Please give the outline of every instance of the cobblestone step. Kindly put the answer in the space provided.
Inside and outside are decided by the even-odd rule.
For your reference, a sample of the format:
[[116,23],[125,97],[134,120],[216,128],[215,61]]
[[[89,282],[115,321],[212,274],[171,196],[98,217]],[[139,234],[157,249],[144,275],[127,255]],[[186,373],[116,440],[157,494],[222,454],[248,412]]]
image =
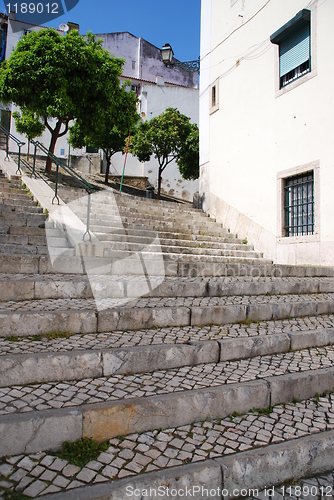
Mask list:
[[[67,340],[58,341],[58,351],[53,353],[51,345],[46,353],[12,354],[28,344],[21,344],[17,346],[9,345],[18,343],[17,339],[0,342],[7,350],[0,352],[0,387],[11,385],[70,380],[91,377],[102,377],[106,374],[120,375],[140,373],[144,371],[150,372],[175,368],[180,368],[208,363],[235,361],[270,355],[287,353],[301,349],[307,349],[326,346],[334,343],[334,328],[295,332],[237,338],[225,338],[218,341],[203,341],[197,342],[192,339],[187,343],[170,344],[166,343],[150,345],[106,349],[101,347],[99,341],[99,335],[96,335],[94,347],[87,348],[83,350],[70,349]],[[34,343],[34,337],[29,341]]]
[[235,322],[270,320],[313,315],[330,314],[334,313],[334,293],[329,293],[317,294],[270,296],[240,296],[195,298],[191,297],[170,297],[130,299],[104,299],[95,295],[95,299],[50,299],[0,303],[0,336],[26,336],[50,333],[55,331],[77,333],[101,333],[116,330],[135,330],[143,328],[178,326],[222,325]]
[[[24,338],[0,338],[0,355],[7,355],[32,353],[56,353],[77,351],[139,347],[187,344],[196,345],[205,342],[215,343],[235,339],[239,341],[260,340],[267,336],[288,335],[293,335],[297,338],[297,334],[317,332],[314,341],[314,346],[318,345],[324,332],[331,334],[334,324],[334,315],[320,315],[300,318],[270,321],[237,323],[224,325],[174,327],[147,329],[142,328],[136,331],[114,331],[105,333],[65,335],[64,337],[36,336]],[[310,347],[305,344],[298,347]]]
[[[5,403],[13,412],[1,417],[1,428],[4,438],[1,443],[1,456],[32,453],[47,449],[56,449],[64,439],[91,435],[96,439],[102,440],[146,432],[152,436],[158,435],[160,428],[169,429],[172,436],[177,437],[177,427],[191,426],[189,438],[193,440],[193,422],[201,422],[198,434],[203,435],[203,429],[212,429],[214,423],[206,421],[206,417],[219,418],[218,425],[223,422],[223,432],[228,427],[227,434],[220,439],[218,434],[209,432],[211,446],[205,446],[199,451],[195,439],[196,461],[220,457],[274,443],[283,443],[287,440],[333,429],[334,421],[331,396],[326,396],[327,401],[317,395],[330,388],[333,380],[333,367],[272,377],[267,375],[263,380],[227,383],[213,388],[206,373],[207,388],[186,390],[170,385],[171,393],[151,396],[154,382],[150,377],[144,388],[147,396],[131,394],[126,402],[122,399],[111,401],[111,393],[107,388],[102,399],[106,402],[92,404],[93,395],[89,399],[90,405],[85,402],[83,385],[88,393],[102,394],[104,380],[82,380],[80,389],[68,382],[55,386],[48,384],[3,389]],[[261,426],[256,425],[256,416],[235,417],[235,425],[227,415],[245,413],[253,408],[264,409]],[[265,410],[282,402],[289,403],[294,402],[295,412],[294,417],[289,404],[286,415],[284,406],[278,411]],[[303,403],[296,403],[299,399],[316,397],[305,405],[303,414]],[[124,388],[130,390],[130,386],[123,387],[117,396],[123,398]],[[158,372],[155,380],[163,381],[163,373]],[[314,416],[310,408],[313,404],[317,407]],[[38,406],[57,408],[36,410]],[[115,389],[115,382],[111,381],[109,389]],[[52,433],[56,426],[62,433]],[[330,416],[323,415],[329,407]],[[65,405],[69,403],[65,409],[57,407]],[[33,431],[38,425],[38,434]],[[171,465],[182,465],[182,461]],[[224,418],[230,424],[225,426]],[[17,439],[13,440],[13,431]],[[321,360],[328,359],[322,355]],[[176,454],[168,458],[176,458]],[[167,462],[160,464],[165,467]],[[76,410],[70,410],[76,405]]]

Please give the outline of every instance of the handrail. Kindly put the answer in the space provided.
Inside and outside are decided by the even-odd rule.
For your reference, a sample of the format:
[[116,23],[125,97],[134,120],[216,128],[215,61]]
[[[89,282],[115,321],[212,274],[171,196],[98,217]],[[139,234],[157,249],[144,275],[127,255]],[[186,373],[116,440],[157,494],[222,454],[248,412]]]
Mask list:
[[[86,191],[88,195],[87,208],[87,214],[86,231],[83,237],[84,241],[87,234],[90,242],[91,241],[90,224],[90,194],[99,189],[97,187],[87,181],[71,167],[65,163],[48,150],[43,144],[38,141],[30,140],[30,142],[35,146],[34,153],[33,166],[31,167],[29,163],[22,159],[22,163],[27,169],[31,171],[31,177],[36,175],[35,170],[37,149],[39,149],[56,164],[55,194],[52,200],[52,205],[56,198],[59,206],[60,200],[58,194],[58,180],[59,168],[61,168],[79,183]],[[25,143],[19,140],[10,133],[10,132],[0,125],[0,129],[6,136],[6,158],[4,158],[9,160],[8,151],[8,139],[11,138],[19,146],[18,165],[18,171],[22,173],[20,168],[21,154],[21,148]]]
[[31,143],[35,146],[34,161],[34,165],[35,163],[36,152],[38,148],[56,164],[56,172],[55,191],[55,195],[52,201],[52,205],[55,199],[57,199],[59,205],[58,188],[58,179],[59,167],[61,168],[78,182],[86,191],[89,194],[93,192],[98,188],[92,184],[91,184],[79,174],[75,170],[53,154],[41,143],[38,141],[33,141],[32,139]]
[[9,161],[9,138],[15,142],[18,146],[19,151],[18,156],[18,168],[16,172],[17,174],[17,172],[21,173],[20,163],[21,161],[21,147],[26,143],[21,141],[14,136],[6,129],[1,125],[0,126],[0,131],[4,133],[6,137],[6,154],[5,161]]

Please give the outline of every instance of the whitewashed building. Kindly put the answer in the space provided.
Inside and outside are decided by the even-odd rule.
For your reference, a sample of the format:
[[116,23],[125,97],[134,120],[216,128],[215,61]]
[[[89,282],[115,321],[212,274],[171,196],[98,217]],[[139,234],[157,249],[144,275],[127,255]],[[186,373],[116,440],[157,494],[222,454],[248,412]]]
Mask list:
[[[174,107],[190,118],[192,123],[199,124],[198,73],[188,72],[181,68],[176,66],[169,68],[164,65],[161,55],[161,50],[142,38],[138,38],[127,32],[105,34],[96,34],[97,39],[103,39],[103,47],[107,49],[111,55],[125,59],[122,78],[131,80],[133,88],[137,91],[139,100],[139,112],[142,120],[148,120],[160,114],[168,107]],[[172,196],[192,201],[193,195],[198,189],[198,181],[186,181],[181,178],[176,163],[172,161],[163,173],[162,182],[162,191]],[[158,162],[153,158],[149,162],[141,163],[129,154],[125,170],[126,175],[146,176],[152,185],[157,186],[158,172]],[[117,154],[112,157],[110,170],[111,174],[122,174],[124,163],[124,155]]]
[[[132,87],[138,92],[140,116],[144,121],[160,114],[168,107],[175,107],[182,113],[190,117],[192,123],[199,123],[199,105],[198,72],[190,73],[176,66],[167,68],[162,61],[161,50],[143,39],[126,32],[119,33],[97,34],[95,38],[103,40],[103,45],[113,56],[125,59],[123,70],[122,80],[131,79]],[[163,173],[162,190],[166,194],[189,201],[193,200],[193,194],[198,191],[199,181],[184,181],[179,173],[176,163],[172,161]],[[128,154],[125,170],[125,175],[147,177],[151,185],[157,186],[158,172],[158,163],[153,157],[150,162],[142,163]],[[11,14],[8,20],[6,58],[8,58],[18,41],[27,31],[44,29],[40,27],[34,26],[15,20],[15,14]],[[126,155],[119,153],[112,157],[110,175],[122,175]],[[66,159],[69,153],[69,148],[66,135],[56,141],[55,156]],[[84,169],[90,169],[92,157],[95,161],[95,168],[100,163],[99,159],[90,154],[86,155],[86,150],[71,150],[71,155],[87,157],[87,162],[81,162]],[[44,145],[49,146],[50,138],[50,133],[46,129],[41,139]],[[25,139],[16,132],[14,119],[11,119],[11,131],[15,136],[23,140]],[[105,162],[101,161],[101,172],[105,170]],[[12,141],[11,150],[16,151],[16,145]],[[102,152],[100,154],[102,161]]]
[[334,63],[330,48],[333,44],[334,1],[328,0],[202,0],[200,103],[200,188],[205,210],[214,216],[233,232],[244,238],[276,263],[334,265],[334,159],[332,144],[334,132],[334,95],[333,91]]

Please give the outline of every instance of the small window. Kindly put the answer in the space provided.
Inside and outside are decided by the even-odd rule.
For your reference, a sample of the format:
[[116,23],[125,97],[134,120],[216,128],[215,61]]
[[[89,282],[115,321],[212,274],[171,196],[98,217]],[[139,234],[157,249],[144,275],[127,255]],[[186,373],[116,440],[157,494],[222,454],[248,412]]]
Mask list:
[[310,171],[300,175],[289,177],[284,180],[284,211],[285,221],[284,230],[285,236],[297,236],[310,235],[314,234],[314,172]]
[[210,113],[212,113],[218,110],[219,108],[219,79],[217,79],[210,87]]
[[310,17],[310,10],[304,9],[285,25],[273,34],[270,38],[271,42],[279,45],[279,68],[280,88],[284,87],[307,73],[311,71],[311,56]]
[[135,70],[136,68],[136,61],[132,61],[132,70]]
[[216,106],[216,86],[214,85],[211,90],[212,90],[212,97],[211,95],[212,99],[211,106],[214,107]]

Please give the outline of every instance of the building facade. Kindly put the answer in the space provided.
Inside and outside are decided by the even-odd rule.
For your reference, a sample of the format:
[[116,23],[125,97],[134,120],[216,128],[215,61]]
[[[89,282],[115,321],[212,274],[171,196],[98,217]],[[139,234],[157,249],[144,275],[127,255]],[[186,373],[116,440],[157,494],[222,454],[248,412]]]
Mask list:
[[[168,107],[175,107],[182,113],[190,117],[192,123],[199,124],[198,73],[190,73],[178,67],[167,68],[162,61],[161,50],[143,39],[138,38],[127,32],[119,33],[97,34],[95,38],[103,40],[103,47],[109,51],[111,55],[124,59],[123,74],[121,80],[130,79],[132,87],[137,93],[139,101],[138,110],[143,120],[149,119],[160,114]],[[193,194],[198,190],[199,180],[191,181],[183,180],[174,161],[169,164],[163,174],[162,187],[162,192],[192,202]],[[68,135],[58,139],[54,155],[66,159],[70,153],[77,160],[73,165],[79,165],[83,170],[90,171],[93,160],[99,171],[101,163],[101,172],[104,173],[106,166],[102,152],[97,155],[86,154],[86,150],[71,150],[69,154]],[[151,185],[157,186],[158,172],[158,164],[154,158],[143,164],[129,154],[125,166],[125,175],[147,177]],[[8,18],[6,58],[8,58],[19,40],[27,31],[44,29],[17,21],[12,13]],[[122,175],[125,161],[125,155],[119,153],[113,156],[110,171],[110,175]],[[44,145],[49,146],[50,138],[49,131],[45,130],[41,139]],[[24,141],[25,139],[16,132],[14,119],[11,123],[11,133]],[[13,141],[10,146],[12,151],[16,151],[16,146]],[[82,156],[84,161],[77,161]]]
[[[199,123],[199,107],[198,72],[188,72],[176,66],[169,68],[164,65],[161,55],[161,50],[142,38],[138,38],[127,32],[119,33],[97,34],[96,37],[103,40],[103,47],[109,51],[111,55],[125,59],[123,69],[122,80],[128,79],[132,82],[132,87],[137,93],[139,101],[138,110],[142,120],[148,120],[160,114],[168,107],[176,108],[183,114],[189,117],[192,123]],[[163,173],[162,182],[162,192],[185,200],[192,201],[193,195],[198,189],[198,181],[184,181],[178,171],[177,164],[173,160]],[[158,172],[158,162],[153,157],[149,162],[141,163],[129,154],[125,170],[126,175],[143,176],[147,177],[151,185],[157,186]],[[124,154],[115,154],[111,160],[111,174],[118,175],[122,174],[124,163]]]
[[233,232],[244,238],[276,263],[299,264],[334,265],[334,196],[334,159],[331,145],[334,129],[332,79],[334,75],[334,61],[330,53],[333,36],[334,2],[318,0],[202,0],[200,104],[200,190],[205,210],[213,215]]

